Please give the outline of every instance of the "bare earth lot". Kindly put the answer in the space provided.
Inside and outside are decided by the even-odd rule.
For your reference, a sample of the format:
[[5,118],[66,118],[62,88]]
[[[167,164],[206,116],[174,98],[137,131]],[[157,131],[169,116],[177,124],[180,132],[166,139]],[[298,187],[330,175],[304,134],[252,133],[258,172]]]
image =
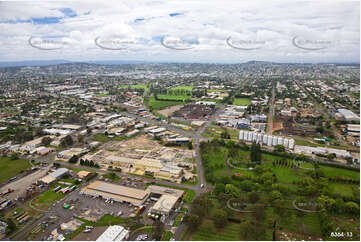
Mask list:
[[180,110],[184,105],[174,105],[176,106],[171,106],[171,107],[160,110],[158,112],[163,115],[167,117],[170,116],[176,111]]

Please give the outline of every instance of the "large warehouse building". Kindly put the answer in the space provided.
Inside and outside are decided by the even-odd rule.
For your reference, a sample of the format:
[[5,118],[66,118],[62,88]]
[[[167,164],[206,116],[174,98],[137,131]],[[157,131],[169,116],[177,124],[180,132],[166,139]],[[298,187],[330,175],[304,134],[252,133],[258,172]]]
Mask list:
[[114,225],[107,228],[107,229],[102,235],[98,237],[96,241],[123,241],[128,239],[129,237],[130,232],[123,227],[118,225]]
[[100,181],[95,181],[82,189],[80,193],[97,197],[101,197],[107,199],[111,199],[115,201],[122,202],[127,202],[132,204],[136,206],[141,206],[149,196],[149,192],[142,190],[114,184],[104,182]]

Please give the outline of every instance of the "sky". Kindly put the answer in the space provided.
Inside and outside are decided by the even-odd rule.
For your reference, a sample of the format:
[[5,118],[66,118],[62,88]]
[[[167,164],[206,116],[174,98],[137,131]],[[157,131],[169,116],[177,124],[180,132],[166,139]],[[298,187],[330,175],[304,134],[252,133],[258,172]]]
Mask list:
[[279,1],[184,0],[138,0],[126,1],[118,0],[76,1],[0,1],[0,61],[48,60],[91,61],[119,60],[126,61],[171,62],[232,63],[240,63],[254,60],[280,62],[360,62],[360,1],[299,1],[295,0]]

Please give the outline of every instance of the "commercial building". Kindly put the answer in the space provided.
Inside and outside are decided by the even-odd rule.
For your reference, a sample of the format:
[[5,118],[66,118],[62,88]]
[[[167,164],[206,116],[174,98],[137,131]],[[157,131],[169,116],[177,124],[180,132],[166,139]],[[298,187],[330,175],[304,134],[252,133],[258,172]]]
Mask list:
[[123,241],[128,239],[129,237],[130,232],[123,227],[118,225],[113,225],[115,226],[110,226],[98,237],[96,241]]
[[351,153],[345,150],[329,148],[321,147],[313,147],[296,145],[294,151],[295,153],[304,154],[310,154],[308,155],[317,154],[326,155],[331,154],[335,154],[337,158],[338,157],[343,158],[351,157]]
[[81,179],[86,179],[90,177],[92,173],[87,171],[81,170],[83,171],[79,171],[77,174],[77,177]]
[[360,121],[360,117],[358,116],[350,110],[346,109],[338,109],[338,113],[340,113],[346,121]]
[[111,199],[115,201],[122,202],[127,202],[132,204],[136,206],[141,206],[149,196],[149,192],[142,190],[114,184],[104,182],[100,181],[95,181],[90,184],[81,190],[80,194],[84,194],[102,198],[107,199]]
[[241,130],[239,133],[239,139],[242,140],[249,142],[256,142],[264,145],[269,146],[283,145],[285,148],[292,149],[294,148],[294,139],[289,139],[284,137],[278,136],[274,136],[261,133]]
[[81,148],[70,148],[72,149],[65,150],[58,153],[57,156],[59,158],[65,159],[69,159],[73,156],[75,155],[79,155],[87,151],[87,149]]
[[360,137],[360,125],[358,124],[347,124],[346,131],[347,135],[356,137]]
[[166,215],[166,216],[170,214],[177,203],[178,202],[178,198],[171,195],[162,195],[158,200],[153,206],[150,211],[152,213],[162,215]]
[[69,169],[65,168],[60,168],[56,170],[55,171],[50,173],[39,180],[39,182],[46,184],[50,184],[59,179],[66,174],[70,173],[69,172]]

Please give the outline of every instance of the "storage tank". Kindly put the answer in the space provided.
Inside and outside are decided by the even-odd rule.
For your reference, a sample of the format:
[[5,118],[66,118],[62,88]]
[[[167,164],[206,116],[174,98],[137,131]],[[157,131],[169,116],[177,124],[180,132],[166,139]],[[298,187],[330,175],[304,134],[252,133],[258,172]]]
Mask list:
[[278,145],[277,144],[277,136],[273,136],[272,141],[272,146]]
[[272,137],[270,134],[268,137],[267,144],[268,146],[272,146]]
[[242,129],[239,133],[239,140],[243,140],[244,135],[244,131]]
[[263,144],[267,145],[267,143],[268,135],[264,134],[266,135],[263,135]]
[[294,139],[290,139],[289,142],[289,149],[294,149]]
[[257,141],[258,135],[258,133],[254,132],[253,133],[253,137],[252,141]]
[[257,142],[258,143],[262,143],[262,136],[264,136],[260,133],[258,133]]
[[279,145],[283,145],[283,137],[278,137],[277,145],[278,144]]
[[247,141],[251,142],[253,137],[253,132],[249,132],[248,135]]
[[284,138],[284,143],[283,144],[285,148],[288,148],[289,140],[290,139]]

